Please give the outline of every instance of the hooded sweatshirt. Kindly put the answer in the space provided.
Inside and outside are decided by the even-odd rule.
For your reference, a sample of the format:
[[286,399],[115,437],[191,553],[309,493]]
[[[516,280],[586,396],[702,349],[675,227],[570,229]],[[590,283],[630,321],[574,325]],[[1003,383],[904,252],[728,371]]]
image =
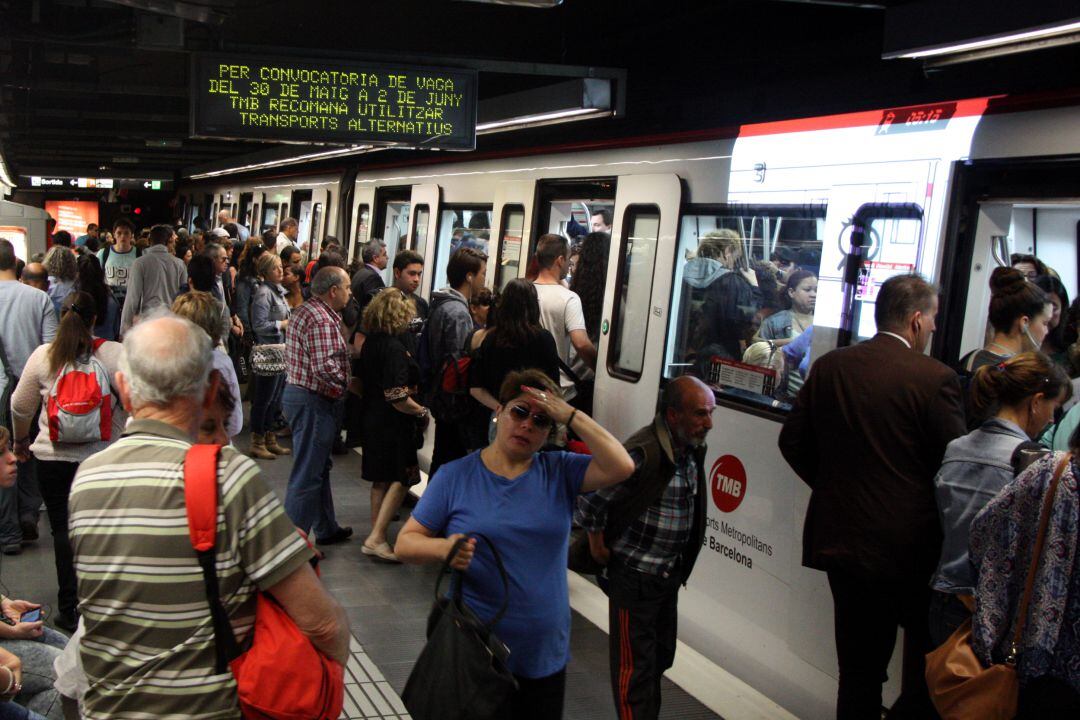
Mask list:
[[468,303],[464,296],[456,290],[446,287],[432,294],[426,332],[429,355],[433,371],[438,368],[448,354],[457,359],[463,355],[466,344],[474,329],[473,322]]

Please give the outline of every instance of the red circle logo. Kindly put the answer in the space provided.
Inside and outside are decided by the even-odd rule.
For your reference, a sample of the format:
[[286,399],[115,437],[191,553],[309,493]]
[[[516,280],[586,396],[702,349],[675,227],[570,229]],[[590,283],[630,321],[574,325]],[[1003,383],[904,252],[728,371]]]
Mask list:
[[732,455],[724,455],[717,459],[712,467],[710,474],[710,486],[713,500],[716,506],[721,512],[730,513],[737,509],[747,493],[747,480],[745,468],[739,459]]

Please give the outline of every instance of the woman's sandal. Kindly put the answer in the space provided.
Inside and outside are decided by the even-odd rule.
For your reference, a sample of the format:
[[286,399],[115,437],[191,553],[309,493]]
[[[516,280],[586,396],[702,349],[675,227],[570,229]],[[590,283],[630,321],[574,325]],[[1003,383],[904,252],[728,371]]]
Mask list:
[[373,561],[389,563],[399,563],[401,562],[393,551],[389,544],[385,542],[373,547],[368,545],[366,541],[361,546],[362,553],[371,557]]

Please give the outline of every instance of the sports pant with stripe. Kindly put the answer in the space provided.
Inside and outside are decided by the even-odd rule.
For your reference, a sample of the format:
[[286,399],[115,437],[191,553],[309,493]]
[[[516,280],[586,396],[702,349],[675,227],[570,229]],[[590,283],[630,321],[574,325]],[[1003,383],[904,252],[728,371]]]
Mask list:
[[677,605],[679,578],[675,575],[665,578],[640,572],[627,567],[613,558],[608,568],[609,620],[609,652],[611,679],[616,710],[620,720],[651,720],[658,717],[661,700],[661,677],[673,663],[677,636]]

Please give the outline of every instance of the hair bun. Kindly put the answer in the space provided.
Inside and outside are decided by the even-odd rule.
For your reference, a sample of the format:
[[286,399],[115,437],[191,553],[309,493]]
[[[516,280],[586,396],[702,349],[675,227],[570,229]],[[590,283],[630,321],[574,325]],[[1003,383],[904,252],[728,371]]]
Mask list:
[[991,291],[993,295],[1011,295],[1023,291],[1027,286],[1027,280],[1023,273],[1016,269],[1011,267],[998,267],[992,272],[989,283]]

